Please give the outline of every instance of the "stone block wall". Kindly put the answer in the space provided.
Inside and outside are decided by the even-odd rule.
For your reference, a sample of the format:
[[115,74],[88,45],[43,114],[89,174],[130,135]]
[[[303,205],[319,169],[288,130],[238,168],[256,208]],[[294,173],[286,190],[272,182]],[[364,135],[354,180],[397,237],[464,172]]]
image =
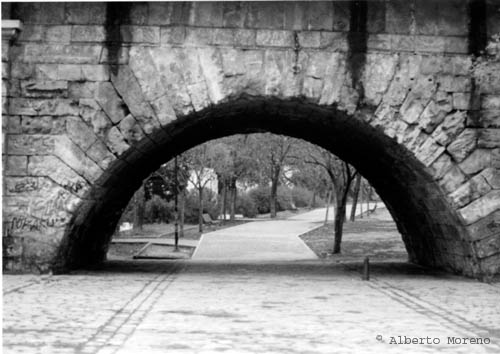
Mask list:
[[[377,185],[397,221],[413,261],[471,275],[499,272],[500,262],[500,63],[494,52],[477,58],[476,50],[493,42],[492,35],[500,32],[499,5],[494,1],[418,1],[409,3],[404,1],[354,2],[104,3],[16,3],[9,8],[11,17],[22,21],[23,29],[5,57],[12,65],[2,65],[3,89],[4,161],[4,238],[8,269],[49,270],[55,263],[70,264],[80,241],[84,244],[77,267],[101,258],[123,205],[144,171],[135,172],[139,166],[155,167],[145,159],[160,163],[155,153],[163,148],[173,150],[223,133],[225,126],[215,124],[208,126],[206,135],[195,133],[185,143],[174,139],[183,134],[179,127],[186,121],[202,122],[203,115],[221,116],[244,112],[256,102],[267,102],[269,112],[290,113],[277,129],[285,134],[295,121],[308,119],[309,113],[297,114],[282,102],[293,100],[313,110],[329,109],[323,123],[339,129],[348,129],[334,120],[344,115],[361,127],[351,130],[360,136],[369,131],[366,144],[381,147],[375,161],[388,166],[390,173],[378,173],[362,151],[349,152],[328,141],[321,129],[301,134],[347,158]],[[98,231],[87,225],[106,202],[113,211],[110,224]],[[81,241],[95,233],[100,241]],[[130,183],[122,181],[127,172],[134,175]],[[218,109],[232,101],[237,108]],[[397,201],[398,192],[411,200]],[[256,116],[254,126],[262,124]]]

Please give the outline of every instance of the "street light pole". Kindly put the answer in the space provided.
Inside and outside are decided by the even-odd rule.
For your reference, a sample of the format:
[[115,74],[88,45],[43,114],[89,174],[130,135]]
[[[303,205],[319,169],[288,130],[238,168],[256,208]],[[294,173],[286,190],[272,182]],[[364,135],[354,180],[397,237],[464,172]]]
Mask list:
[[174,204],[175,226],[174,232],[175,238],[175,251],[178,251],[179,228],[178,221],[178,164],[177,155],[174,160]]

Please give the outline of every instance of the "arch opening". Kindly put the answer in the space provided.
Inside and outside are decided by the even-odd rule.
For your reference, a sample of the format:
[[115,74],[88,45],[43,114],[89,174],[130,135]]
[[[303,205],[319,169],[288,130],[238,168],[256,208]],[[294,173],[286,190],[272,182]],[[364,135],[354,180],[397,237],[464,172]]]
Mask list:
[[389,209],[403,238],[410,260],[418,264],[466,274],[476,273],[475,265],[465,229],[441,189],[423,165],[402,145],[369,124],[373,111],[372,107],[361,107],[352,116],[333,107],[320,106],[304,99],[282,99],[266,97],[243,96],[179,118],[162,129],[155,131],[134,145],[112,164],[95,183],[78,209],[67,228],[53,266],[56,271],[92,266],[104,260],[109,243],[122,213],[129,200],[145,178],[162,164],[188,149],[210,140],[236,134],[267,132],[303,139],[328,150],[353,166],[369,181]]

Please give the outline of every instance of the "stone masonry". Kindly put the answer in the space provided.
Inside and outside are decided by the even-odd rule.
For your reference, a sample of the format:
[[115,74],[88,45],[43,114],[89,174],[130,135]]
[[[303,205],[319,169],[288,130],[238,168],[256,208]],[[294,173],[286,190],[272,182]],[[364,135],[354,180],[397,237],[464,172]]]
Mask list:
[[[500,63],[496,33],[500,33],[500,2],[483,0],[463,1],[388,1],[319,2],[85,3],[3,3],[2,35],[4,43],[2,57],[2,107],[4,176],[3,219],[4,268],[11,271],[59,271],[91,265],[102,260],[121,212],[143,178],[174,155],[207,140],[235,133],[267,131],[300,137],[327,148],[355,166],[375,187],[395,218],[412,262],[477,277],[500,272]],[[20,20],[22,29],[16,39],[4,40],[4,29],[8,19]]]

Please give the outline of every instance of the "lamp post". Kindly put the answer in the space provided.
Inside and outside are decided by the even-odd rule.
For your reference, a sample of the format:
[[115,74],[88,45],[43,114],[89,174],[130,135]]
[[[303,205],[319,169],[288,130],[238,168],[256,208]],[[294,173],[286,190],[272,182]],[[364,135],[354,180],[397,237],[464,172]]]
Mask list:
[[178,219],[178,164],[177,155],[174,160],[174,208],[175,222],[174,226],[175,246],[175,251],[178,251],[179,228]]

